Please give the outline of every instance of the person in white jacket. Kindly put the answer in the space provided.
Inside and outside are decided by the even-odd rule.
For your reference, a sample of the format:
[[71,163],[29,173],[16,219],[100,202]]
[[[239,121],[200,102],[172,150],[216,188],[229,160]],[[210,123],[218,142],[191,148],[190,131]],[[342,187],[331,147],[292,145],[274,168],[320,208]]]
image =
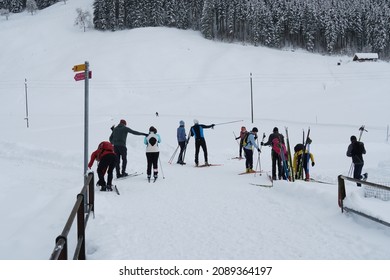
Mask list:
[[159,148],[158,144],[162,141],[159,134],[157,134],[157,130],[155,127],[151,126],[149,129],[149,135],[144,138],[144,142],[146,146],[147,169],[147,178],[150,183],[150,181],[152,173],[152,167],[153,169],[153,173],[154,181],[156,181],[158,177],[158,166],[159,152]]

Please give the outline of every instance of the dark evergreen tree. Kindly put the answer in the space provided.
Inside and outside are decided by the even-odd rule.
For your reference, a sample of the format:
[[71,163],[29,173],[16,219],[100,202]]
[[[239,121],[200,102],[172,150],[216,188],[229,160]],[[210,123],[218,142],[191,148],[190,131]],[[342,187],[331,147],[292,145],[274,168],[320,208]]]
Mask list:
[[93,4],[94,12],[93,19],[94,27],[99,30],[107,30],[108,28],[108,26],[106,18],[106,1],[104,0],[95,0]]
[[215,13],[214,8],[214,0],[205,0],[204,2],[201,20],[200,25],[200,30],[204,37],[208,39],[213,39],[215,34],[214,29],[214,17]]
[[117,27],[120,31],[121,30],[125,29],[125,16],[126,18],[125,9],[125,0],[117,0],[116,13],[117,23]]
[[37,5],[38,9],[43,9],[48,7],[58,2],[58,0],[35,0]]
[[13,13],[17,13],[22,12],[25,6],[25,1],[21,0],[10,0],[9,3],[9,8],[8,6],[9,11]]

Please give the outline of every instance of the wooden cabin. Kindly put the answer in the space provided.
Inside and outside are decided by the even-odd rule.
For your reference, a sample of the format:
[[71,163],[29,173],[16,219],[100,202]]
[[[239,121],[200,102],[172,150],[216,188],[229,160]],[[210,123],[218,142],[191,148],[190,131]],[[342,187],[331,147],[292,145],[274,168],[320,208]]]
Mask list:
[[357,61],[361,62],[368,61],[377,61],[378,59],[379,58],[377,53],[355,53],[354,58],[353,56],[353,61]]

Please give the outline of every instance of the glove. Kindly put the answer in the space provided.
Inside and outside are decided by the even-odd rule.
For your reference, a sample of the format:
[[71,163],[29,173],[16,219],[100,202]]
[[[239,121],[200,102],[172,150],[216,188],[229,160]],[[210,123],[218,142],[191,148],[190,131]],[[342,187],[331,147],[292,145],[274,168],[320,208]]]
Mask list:
[[260,154],[261,152],[260,148],[259,147],[257,150]]
[[315,163],[316,162],[312,162],[311,164],[313,168],[315,164]]
[[150,136],[149,135],[149,134],[144,133],[146,134],[142,134],[146,137]]
[[264,146],[264,142],[259,143],[262,145],[260,146]]
[[215,124],[213,124],[212,123],[211,128],[214,129]]
[[93,172],[89,166],[85,174],[85,176],[87,176],[91,173],[93,173]]

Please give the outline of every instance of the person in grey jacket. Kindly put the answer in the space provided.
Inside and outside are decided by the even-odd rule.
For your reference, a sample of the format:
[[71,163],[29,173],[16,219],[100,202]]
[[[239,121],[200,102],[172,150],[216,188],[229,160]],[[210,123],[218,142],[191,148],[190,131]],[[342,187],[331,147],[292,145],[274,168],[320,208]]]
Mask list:
[[180,150],[177,163],[183,165],[185,164],[183,156],[184,156],[184,152],[186,148],[187,143],[186,145],[187,136],[185,130],[185,124],[183,120],[182,119],[179,123],[179,127],[177,129],[177,139]]
[[[115,127],[111,127],[112,131],[109,140],[114,146],[114,151],[116,155],[116,174],[117,178],[123,177],[129,175],[126,173],[127,159],[127,149],[126,145],[127,135],[129,133],[136,135],[143,136],[148,136],[148,134],[136,131],[131,129],[126,126],[127,124],[126,120],[122,119],[119,124]],[[120,160],[122,157],[122,167],[120,167]]]

